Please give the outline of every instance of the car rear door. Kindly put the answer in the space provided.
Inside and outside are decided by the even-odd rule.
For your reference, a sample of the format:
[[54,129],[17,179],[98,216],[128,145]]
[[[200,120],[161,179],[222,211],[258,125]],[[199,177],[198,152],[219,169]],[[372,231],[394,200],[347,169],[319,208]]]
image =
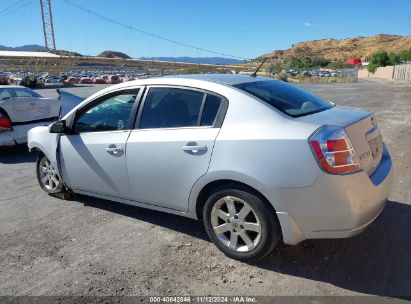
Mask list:
[[82,193],[88,193],[127,199],[130,191],[126,165],[126,143],[135,119],[141,93],[141,88],[129,90],[124,90],[106,95],[78,110],[72,126],[72,133],[60,135],[60,158],[63,175],[63,179],[72,190]]
[[138,202],[162,206],[182,211],[187,211],[189,194],[194,183],[207,172],[214,144],[222,123],[228,103],[223,97],[199,90],[174,87],[152,86],[146,91],[144,103],[140,110],[135,129],[131,131],[127,144],[127,170],[133,197],[131,198]]

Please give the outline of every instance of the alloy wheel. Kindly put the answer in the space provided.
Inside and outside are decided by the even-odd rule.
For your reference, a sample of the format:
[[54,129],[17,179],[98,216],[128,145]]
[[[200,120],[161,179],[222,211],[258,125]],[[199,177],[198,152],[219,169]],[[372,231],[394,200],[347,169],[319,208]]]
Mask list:
[[213,230],[219,241],[225,246],[237,252],[248,252],[254,249],[259,243],[261,239],[261,231],[262,229],[260,220],[253,208],[245,201],[239,198],[232,196],[225,196],[217,201],[214,205],[211,212],[211,222]]
[[49,191],[54,191],[58,189],[60,185],[60,179],[57,173],[55,168],[45,156],[40,160],[38,169],[40,182],[42,183],[43,187]]

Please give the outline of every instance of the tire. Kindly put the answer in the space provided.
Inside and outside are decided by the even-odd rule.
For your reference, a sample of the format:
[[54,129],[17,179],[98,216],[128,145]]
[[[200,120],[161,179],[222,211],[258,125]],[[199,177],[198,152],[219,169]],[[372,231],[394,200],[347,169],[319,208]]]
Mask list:
[[227,256],[237,260],[250,262],[262,259],[271,253],[282,237],[280,225],[274,210],[263,200],[257,195],[247,189],[235,186],[216,189],[208,198],[203,209],[203,216],[205,228],[210,238],[219,249]]
[[63,192],[63,183],[60,177],[57,172],[56,168],[52,165],[48,158],[42,153],[39,153],[36,163],[36,174],[38,182],[40,186],[46,193],[50,194],[54,194]]

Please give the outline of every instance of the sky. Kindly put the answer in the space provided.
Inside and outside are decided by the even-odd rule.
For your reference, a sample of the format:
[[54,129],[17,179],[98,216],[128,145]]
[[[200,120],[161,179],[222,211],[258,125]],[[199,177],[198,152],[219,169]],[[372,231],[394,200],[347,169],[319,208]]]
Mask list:
[[[370,1],[346,0],[342,1],[324,0],[305,1],[243,0],[115,0],[51,0],[57,48],[94,56],[105,50],[121,51],[135,58],[141,57],[168,56],[176,57],[180,56],[205,57],[221,56],[201,50],[190,48],[168,41],[164,41],[118,25],[81,10],[68,2],[77,4],[89,10],[133,28],[197,47],[245,58],[254,58],[277,49],[286,49],[301,41],[326,38],[345,38],[361,36],[371,36],[381,33],[404,35],[411,35],[411,0]],[[39,0],[0,0],[0,45],[19,46],[26,44],[44,44]]]

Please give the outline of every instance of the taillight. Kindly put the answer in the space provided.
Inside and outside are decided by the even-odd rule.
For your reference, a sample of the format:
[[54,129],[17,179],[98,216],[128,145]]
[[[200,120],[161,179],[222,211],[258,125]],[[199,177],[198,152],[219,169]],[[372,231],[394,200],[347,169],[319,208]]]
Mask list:
[[4,114],[0,112],[0,132],[3,131],[11,131],[12,129],[12,124],[9,118]]
[[355,151],[344,129],[336,126],[323,126],[314,134],[309,139],[313,152],[321,168],[326,172],[332,174],[345,174],[355,172],[362,169]]

